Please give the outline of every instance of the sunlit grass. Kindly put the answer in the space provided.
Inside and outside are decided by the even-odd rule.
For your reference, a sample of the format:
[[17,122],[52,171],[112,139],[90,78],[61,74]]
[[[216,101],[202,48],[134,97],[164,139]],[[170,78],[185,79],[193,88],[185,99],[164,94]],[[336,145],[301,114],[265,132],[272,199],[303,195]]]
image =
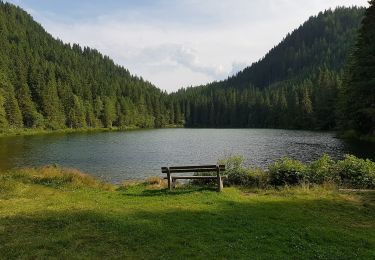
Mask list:
[[131,130],[136,128],[132,127],[121,129],[113,127],[114,128],[81,128],[75,129],[69,128],[53,130],[52,129],[36,128],[18,128],[0,129],[0,139],[1,137],[10,136],[27,136],[45,134],[50,134],[54,133],[55,134],[78,133],[83,132],[81,133],[92,132],[106,132],[110,131]]
[[151,178],[144,182],[134,182],[116,186],[103,183],[87,175],[71,169],[62,169],[52,166],[34,169],[15,170],[0,175],[0,258],[145,258],[149,259],[162,258],[205,258],[312,259],[373,259],[375,255],[375,194],[371,192],[341,192],[333,186],[305,186],[274,189],[259,189],[225,188],[223,193],[216,193],[214,188],[182,186],[170,192],[165,187],[165,182],[158,178]]
[[65,186],[69,184],[70,187],[86,187],[108,189],[112,189],[115,187],[107,183],[102,182],[95,178],[76,169],[62,168],[51,165],[53,166],[48,166],[36,168],[29,168],[13,170],[2,176],[2,178],[11,178],[26,183],[40,184],[46,186],[57,187],[61,187]]

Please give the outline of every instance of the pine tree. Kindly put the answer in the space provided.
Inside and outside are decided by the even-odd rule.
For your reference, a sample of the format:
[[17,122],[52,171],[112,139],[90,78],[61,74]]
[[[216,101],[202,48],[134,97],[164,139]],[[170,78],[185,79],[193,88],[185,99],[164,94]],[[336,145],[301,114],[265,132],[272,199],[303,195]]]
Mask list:
[[104,105],[102,101],[100,96],[99,96],[95,99],[94,104],[94,113],[96,117],[97,118],[101,120],[103,117],[103,113]]
[[50,69],[47,76],[48,78],[48,85],[43,86],[42,93],[42,106],[43,110],[46,120],[46,126],[52,129],[58,129],[65,128],[65,117],[63,108],[58,96],[56,82],[54,74]]
[[67,120],[69,128],[82,128],[86,127],[86,117],[84,105],[78,96],[74,95],[73,98],[72,103],[73,103],[70,109]]
[[174,124],[177,124],[178,125],[182,123],[182,116],[180,106],[177,102],[174,102],[174,106],[173,107],[175,112],[174,113]]
[[313,108],[312,104],[308,90],[308,88],[305,88],[303,92],[301,103],[302,123],[303,127],[308,129],[311,128],[312,124],[313,124],[312,119]]
[[174,124],[175,116],[175,112],[173,102],[171,102],[169,108],[170,115],[169,118],[169,124],[172,124],[170,125]]
[[370,6],[366,11],[365,17],[362,22],[362,26],[360,30],[355,50],[351,58],[351,62],[346,76],[347,80],[342,94],[344,99],[343,104],[344,116],[341,120],[342,125],[348,130],[353,130],[362,135],[366,135],[375,136],[375,0],[370,0]]
[[92,128],[99,127],[99,125],[97,123],[97,119],[95,117],[94,110],[90,102],[87,101],[86,100],[84,109],[86,112],[85,119],[86,117],[86,123],[87,127]]
[[29,88],[26,84],[22,84],[19,90],[18,91],[18,96],[17,94],[20,109],[21,109],[23,117],[24,126],[27,127],[43,127],[43,116],[39,113],[37,111],[35,105],[32,100]]
[[1,74],[0,75],[0,89],[3,89],[4,97],[4,107],[6,114],[7,120],[10,127],[15,128],[22,128],[23,126],[23,121],[22,116],[17,99],[16,100],[14,89],[10,82],[6,77],[5,75]]
[[3,90],[1,88],[0,90],[0,129],[4,129],[8,128],[9,124],[8,124],[6,112],[4,107],[5,101],[5,97],[4,99],[5,94]]
[[214,105],[212,102],[209,110],[209,122],[208,122],[210,127],[214,127],[215,125],[215,110]]
[[113,124],[116,118],[116,108],[115,103],[111,98],[107,97],[105,97],[104,100],[104,107],[103,116],[104,126],[108,128],[112,128]]
[[278,111],[279,119],[279,125],[283,128],[288,128],[287,119],[287,114],[288,106],[286,98],[284,91],[283,91],[279,97]]

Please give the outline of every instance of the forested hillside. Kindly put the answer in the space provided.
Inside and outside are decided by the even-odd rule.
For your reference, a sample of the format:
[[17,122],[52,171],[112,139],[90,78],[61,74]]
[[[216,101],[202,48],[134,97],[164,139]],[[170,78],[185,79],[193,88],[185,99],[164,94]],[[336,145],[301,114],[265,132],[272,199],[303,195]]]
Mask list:
[[[169,95],[141,78],[131,75],[127,69],[117,65],[109,58],[90,48],[67,44],[52,37],[22,9],[0,1],[0,129],[33,128],[62,129],[66,128],[135,127],[161,127],[169,125],[184,125],[190,127],[248,127],[302,129],[338,129],[352,129],[366,135],[373,135],[374,130],[373,73],[373,42],[374,15],[368,9],[366,18],[357,45],[358,32],[365,12],[365,8],[339,8],[319,13],[284,38],[281,43],[269,51],[261,60],[226,80],[202,86],[183,89]],[[355,51],[349,66],[347,66],[350,54]]]
[[21,9],[11,4],[0,2],[0,129],[32,127],[56,129],[69,128],[126,126],[147,127],[159,127],[175,123],[169,109],[168,95],[162,92],[150,83],[132,75],[125,68],[115,65],[111,59],[102,55],[98,51],[76,45],[71,46],[55,39],[49,34],[25,12]]
[[180,90],[172,96],[180,105],[188,126],[223,127],[254,127],[308,129],[336,129],[336,119],[338,94],[342,84],[342,78],[348,57],[355,43],[365,8],[338,8],[320,13],[316,16],[311,18],[292,33],[287,35],[283,41],[269,52],[264,58],[225,81],[216,82],[203,86]]

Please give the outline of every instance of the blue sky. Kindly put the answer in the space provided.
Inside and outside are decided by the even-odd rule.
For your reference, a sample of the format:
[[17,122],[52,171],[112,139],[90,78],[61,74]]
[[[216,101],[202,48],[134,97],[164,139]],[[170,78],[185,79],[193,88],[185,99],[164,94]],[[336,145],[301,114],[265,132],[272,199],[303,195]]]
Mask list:
[[173,91],[181,87],[203,84],[216,80],[224,79],[261,58],[286,35],[310,17],[326,9],[338,6],[367,6],[367,0],[181,0],[177,1],[167,0],[144,0],[132,1],[108,0],[104,1],[96,0],[8,0],[29,12],[52,35],[64,41],[92,47],[109,56],[117,63],[129,69],[132,73],[143,77],[162,89]]

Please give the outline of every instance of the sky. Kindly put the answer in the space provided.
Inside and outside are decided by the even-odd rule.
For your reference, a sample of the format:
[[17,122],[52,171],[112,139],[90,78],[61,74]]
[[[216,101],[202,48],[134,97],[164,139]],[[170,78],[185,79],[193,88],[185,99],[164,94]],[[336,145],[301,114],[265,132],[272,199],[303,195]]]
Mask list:
[[132,73],[151,82],[161,89],[171,92],[183,87],[194,86],[225,79],[263,57],[271,48],[279,43],[288,33],[297,28],[311,16],[327,9],[339,6],[368,6],[367,0],[178,0],[104,0],[8,0],[8,2],[18,5],[24,9],[52,35],[66,42],[75,43],[97,49],[102,53],[112,58],[116,63],[125,67]]

